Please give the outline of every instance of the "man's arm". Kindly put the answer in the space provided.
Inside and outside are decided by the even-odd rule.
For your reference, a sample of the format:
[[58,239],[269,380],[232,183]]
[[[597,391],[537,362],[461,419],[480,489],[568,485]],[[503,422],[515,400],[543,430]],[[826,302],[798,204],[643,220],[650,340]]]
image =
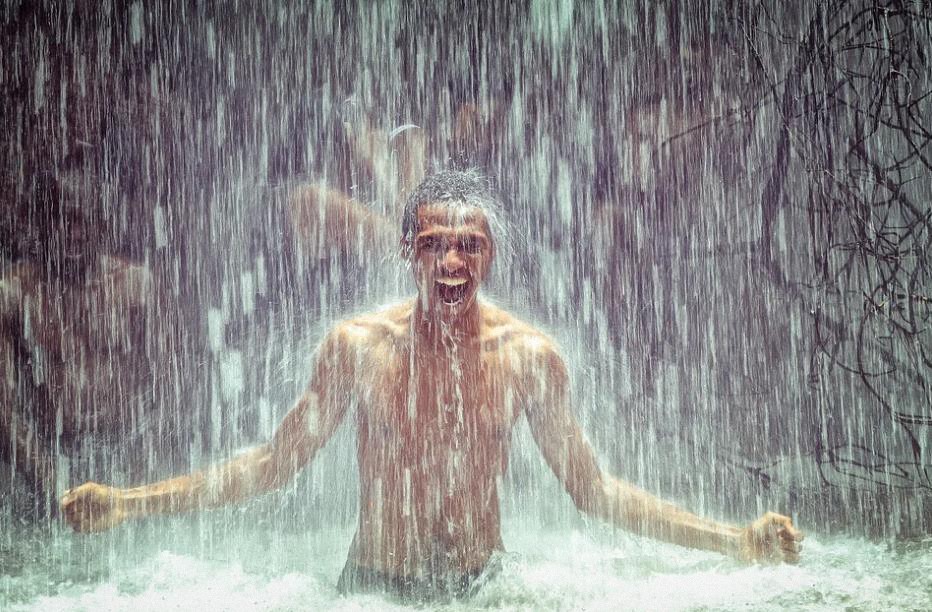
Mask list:
[[138,518],[153,514],[182,512],[219,506],[240,501],[281,487],[303,468],[326,443],[342,420],[348,403],[347,382],[354,379],[354,351],[348,334],[342,325],[328,336],[320,348],[308,388],[280,425],[272,440],[229,461],[200,472],[130,489],[117,489],[94,483],[87,483],[65,493],[61,501],[63,515],[76,531],[95,532],[110,528],[129,518]]
[[[358,202],[344,191],[321,182],[299,186],[291,195],[288,204],[293,226],[304,247],[322,257],[333,244],[348,252],[358,249],[376,253],[380,257],[398,246],[398,228],[386,216]],[[355,164],[374,178],[381,198],[388,198],[392,203],[393,212],[400,215],[404,197],[423,179],[426,162],[426,137],[422,129],[412,124],[400,126],[387,135],[383,131],[374,129],[366,120],[354,126],[347,126]]]
[[375,244],[375,251],[381,255],[389,252],[393,244],[397,242],[397,230],[381,215],[356,201],[340,190],[321,184],[310,184],[298,188],[289,199],[289,208],[293,227],[303,246],[316,256],[323,257],[334,244],[351,254],[356,249],[371,250]]
[[689,547],[714,551],[745,560],[771,560],[798,561],[801,533],[794,528],[789,518],[769,512],[746,528],[720,523],[700,517],[654,496],[639,488],[602,472],[594,454],[569,408],[567,393],[568,377],[565,365],[553,347],[546,343],[534,349],[529,376],[531,402],[526,411],[532,433],[545,459],[581,511],[600,518],[631,532]]

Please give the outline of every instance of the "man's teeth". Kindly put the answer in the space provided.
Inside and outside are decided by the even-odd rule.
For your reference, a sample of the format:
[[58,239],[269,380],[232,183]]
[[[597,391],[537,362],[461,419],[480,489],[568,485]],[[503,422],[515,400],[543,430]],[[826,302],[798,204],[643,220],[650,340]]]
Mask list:
[[468,281],[464,278],[456,278],[444,277],[437,280],[437,282],[443,285],[448,286],[454,287],[462,285]]

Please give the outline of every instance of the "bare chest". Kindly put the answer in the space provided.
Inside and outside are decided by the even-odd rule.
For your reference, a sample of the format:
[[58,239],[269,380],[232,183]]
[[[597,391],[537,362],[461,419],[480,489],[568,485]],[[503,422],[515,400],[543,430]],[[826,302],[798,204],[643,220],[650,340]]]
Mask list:
[[383,458],[421,470],[450,465],[451,459],[466,467],[502,469],[518,411],[512,376],[508,370],[479,355],[473,361],[425,360],[412,361],[408,355],[396,353],[371,366],[362,384],[365,391],[361,394],[358,412],[361,452],[366,453],[376,448]]

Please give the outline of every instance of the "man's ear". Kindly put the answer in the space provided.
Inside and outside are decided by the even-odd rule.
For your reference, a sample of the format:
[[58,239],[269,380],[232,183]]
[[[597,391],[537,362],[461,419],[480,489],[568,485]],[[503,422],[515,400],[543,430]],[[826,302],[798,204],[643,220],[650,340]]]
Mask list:
[[402,237],[399,242],[399,254],[403,260],[410,262],[411,257],[413,253],[413,249],[411,241],[404,237]]

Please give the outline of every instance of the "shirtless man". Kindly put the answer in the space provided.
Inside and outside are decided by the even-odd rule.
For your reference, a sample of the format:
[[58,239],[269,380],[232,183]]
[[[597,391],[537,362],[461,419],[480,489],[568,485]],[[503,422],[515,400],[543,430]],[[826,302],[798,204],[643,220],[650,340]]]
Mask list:
[[341,591],[382,590],[406,596],[466,593],[501,545],[497,478],[505,469],[513,426],[523,413],[541,452],[580,510],[633,532],[691,547],[717,551],[744,560],[797,561],[802,537],[787,517],[769,513],[744,528],[703,519],[602,472],[574,416],[566,366],[551,339],[502,310],[479,300],[476,294],[494,259],[493,224],[496,206],[485,182],[473,173],[444,172],[427,178],[409,197],[403,221],[403,248],[412,266],[419,294],[408,302],[338,324],[321,343],[306,390],[269,443],[206,471],[128,490],[88,483],[66,493],[61,501],[64,517],[79,532],[101,532],[131,518],[220,506],[281,487],[303,468],[332,435],[351,404],[355,407],[361,499],[358,526],[339,585]]
[[[348,253],[358,260],[368,257],[381,258],[397,245],[397,236],[390,218],[396,218],[406,195],[422,180],[426,164],[427,139],[423,129],[413,124],[404,124],[387,133],[375,125],[373,118],[364,113],[347,111],[340,134],[331,136],[342,141],[345,156],[334,156],[340,160],[325,181],[308,183],[291,192],[288,203],[291,225],[302,249],[310,259],[333,256],[335,251]],[[363,203],[367,198],[388,204],[387,210],[378,210]],[[351,100],[344,103],[347,108],[354,109],[356,104]]]
[[[69,477],[56,471],[67,467],[73,474],[83,474],[91,463],[98,471],[119,460],[121,470],[143,479],[174,459],[183,460],[191,428],[184,425],[191,411],[181,412],[179,402],[168,401],[176,395],[189,398],[195,390],[184,383],[183,371],[191,379],[192,363],[185,360],[180,339],[194,334],[180,325],[183,321],[174,301],[160,286],[152,265],[113,252],[109,221],[99,213],[92,180],[62,174],[55,177],[51,194],[35,200],[35,209],[43,212],[22,225],[14,261],[0,262],[0,461],[14,466],[17,490],[32,495],[37,515],[57,506],[60,483]],[[149,465],[146,448],[159,448],[160,466]],[[89,447],[103,452],[88,454]]]
[[0,460],[12,462],[30,490],[55,503],[55,455],[85,434],[122,433],[122,428],[130,423],[128,400],[135,392],[152,387],[152,371],[139,365],[143,356],[138,320],[148,297],[153,294],[149,270],[117,256],[102,253],[100,219],[92,220],[77,205],[63,204],[56,220],[60,227],[47,229],[44,260],[24,256],[13,262],[0,265],[0,441]]

